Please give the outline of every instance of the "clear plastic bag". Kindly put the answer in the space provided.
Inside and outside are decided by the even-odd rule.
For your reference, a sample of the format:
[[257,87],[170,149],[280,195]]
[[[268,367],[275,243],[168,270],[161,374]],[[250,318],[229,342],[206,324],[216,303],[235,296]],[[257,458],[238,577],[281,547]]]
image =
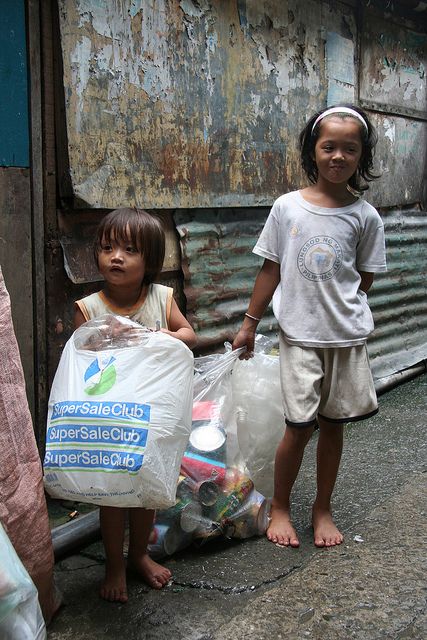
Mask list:
[[279,356],[275,355],[272,343],[265,336],[258,335],[255,344],[254,356],[248,360],[237,360],[233,369],[232,382],[233,406],[237,427],[238,444],[242,456],[257,490],[266,496],[273,496],[274,472],[274,460],[277,447],[284,433],[284,417],[281,390]]
[[121,316],[105,315],[85,323],[76,330],[65,346],[52,387],[49,402],[44,478],[46,489],[51,496],[101,505],[123,507],[166,508],[174,503],[181,459],[187,444],[191,428],[193,369],[193,354],[184,343],[162,332],[153,332]]
[[46,640],[46,629],[38,599],[37,590],[9,540],[8,536],[0,523],[0,639],[5,640]]
[[181,463],[181,474],[177,488],[176,504],[169,509],[157,512],[156,519],[149,545],[149,552],[154,555],[169,555],[193,543],[199,545],[219,536],[246,538],[264,533],[268,523],[269,502],[256,490],[243,460],[237,436],[236,414],[232,394],[232,379],[238,358],[242,350],[233,351],[228,347],[225,353],[196,358],[195,365],[194,395],[191,432],[188,446]]

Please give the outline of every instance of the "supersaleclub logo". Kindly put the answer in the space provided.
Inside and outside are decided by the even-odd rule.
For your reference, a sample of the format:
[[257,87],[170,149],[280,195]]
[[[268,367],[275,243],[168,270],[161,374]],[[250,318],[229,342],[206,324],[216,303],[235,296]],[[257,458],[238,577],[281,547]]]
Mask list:
[[116,369],[114,365],[115,357],[108,355],[104,356],[100,355],[91,362],[84,375],[84,380],[87,385],[84,390],[86,394],[91,396],[104,394],[112,388],[116,381]]
[[46,440],[45,470],[110,471],[136,473],[142,467],[149,429],[151,406],[148,404],[120,401],[75,400],[54,403]]

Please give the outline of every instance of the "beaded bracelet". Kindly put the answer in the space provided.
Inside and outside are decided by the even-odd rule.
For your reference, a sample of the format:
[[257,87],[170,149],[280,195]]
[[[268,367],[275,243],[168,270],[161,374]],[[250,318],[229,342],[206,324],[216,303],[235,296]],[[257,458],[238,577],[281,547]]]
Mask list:
[[255,321],[260,322],[261,319],[254,316],[246,312],[244,315],[249,318]]

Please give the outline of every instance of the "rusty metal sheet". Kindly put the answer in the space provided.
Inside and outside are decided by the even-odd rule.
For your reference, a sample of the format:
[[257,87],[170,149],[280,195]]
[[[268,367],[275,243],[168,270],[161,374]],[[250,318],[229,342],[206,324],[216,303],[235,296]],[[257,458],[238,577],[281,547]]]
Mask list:
[[363,71],[360,77],[360,99],[368,106],[384,111],[427,119],[427,86],[426,82],[427,62],[427,38],[426,27],[419,32],[367,10],[361,32],[361,67]]
[[325,34],[342,38],[352,48],[357,38],[353,7],[332,0],[328,2],[289,0],[278,2],[247,0],[220,1],[164,0],[125,0],[113,3],[106,0],[59,0],[59,7],[64,76],[65,105],[71,180],[76,203],[83,207],[112,208],[127,204],[155,208],[270,205],[273,196],[302,181],[297,149],[297,135],[309,114],[326,102],[328,87],[325,69]]
[[427,164],[427,123],[420,120],[376,113],[372,113],[370,116],[378,134],[378,143],[375,156],[375,170],[380,174],[380,178],[372,183],[366,195],[367,200],[377,207],[402,207],[406,205],[413,205],[423,201],[423,188],[425,188],[425,168]]
[[368,343],[374,377],[378,379],[427,359],[427,212],[414,209],[397,209],[382,213],[385,225],[388,271],[377,275],[372,289],[368,296],[375,322],[375,331]]
[[[262,259],[251,252],[268,213],[268,209],[248,210],[243,209],[237,212],[195,211],[190,216],[182,213],[178,228],[181,237],[188,316],[198,334],[200,351],[221,351],[225,340],[232,340],[242,321]],[[374,377],[378,379],[417,363],[427,357],[427,213],[416,209],[408,210],[397,209],[383,212],[386,234],[388,273],[377,274],[369,297],[376,328],[368,343]],[[277,324],[269,308],[258,328],[277,344]]]

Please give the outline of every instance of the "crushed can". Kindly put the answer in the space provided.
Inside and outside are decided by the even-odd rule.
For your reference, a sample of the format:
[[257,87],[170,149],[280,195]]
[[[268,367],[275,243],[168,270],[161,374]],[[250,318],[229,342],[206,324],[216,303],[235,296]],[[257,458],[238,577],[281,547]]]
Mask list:
[[222,528],[219,522],[214,521],[208,516],[202,515],[200,519],[197,527],[193,533],[193,540],[200,545],[205,543],[210,539],[221,536],[223,532]]
[[233,515],[221,522],[225,537],[230,537],[243,539],[258,535],[263,535],[268,527],[268,519],[270,508],[270,501],[254,489]]

